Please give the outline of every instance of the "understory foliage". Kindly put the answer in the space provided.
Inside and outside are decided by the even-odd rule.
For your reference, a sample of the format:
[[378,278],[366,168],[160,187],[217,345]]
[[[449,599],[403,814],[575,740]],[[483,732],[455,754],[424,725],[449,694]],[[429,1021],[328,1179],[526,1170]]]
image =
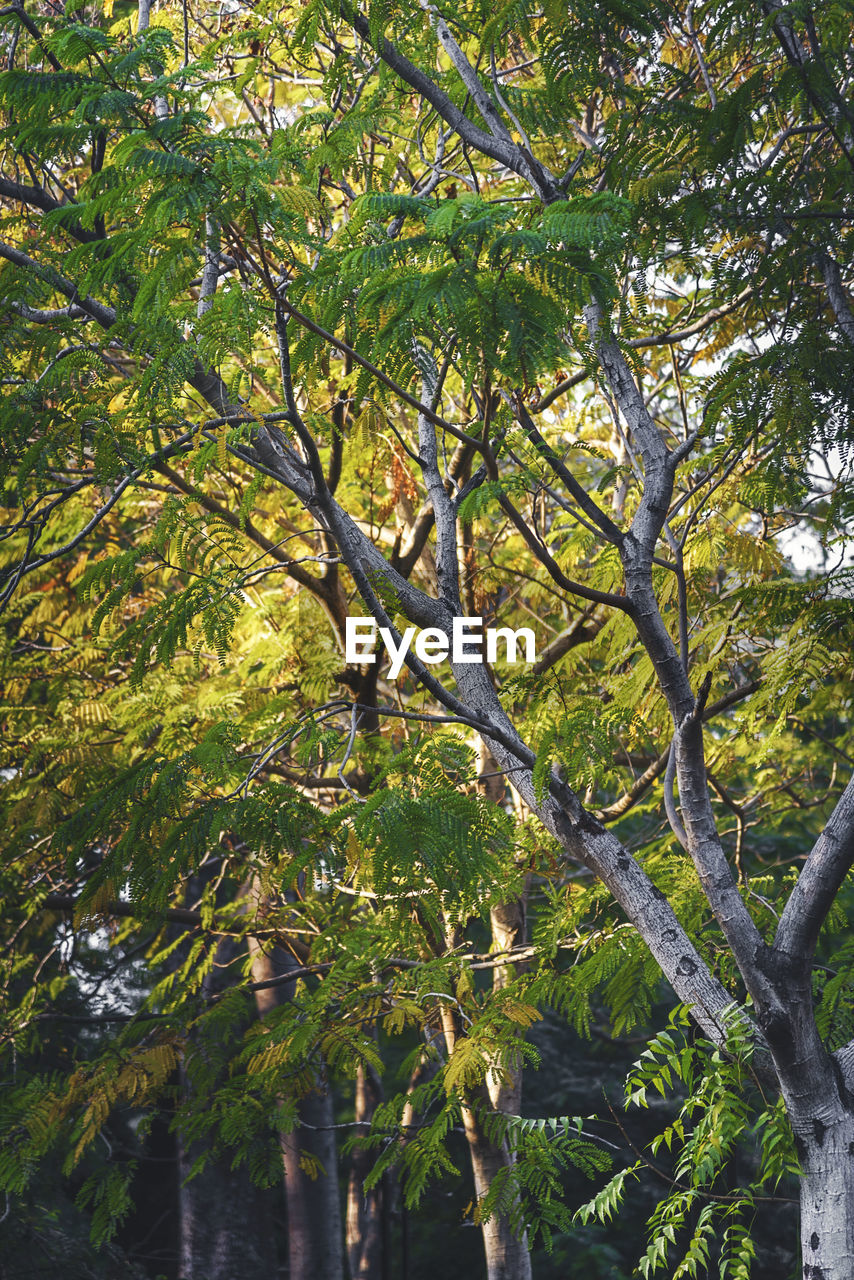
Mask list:
[[[143,1248],[147,1161],[162,1159],[199,1181],[222,1162],[236,1182],[278,1193],[289,1134],[309,1184],[337,1175],[312,1153],[305,1102],[332,1094],[341,1174],[386,1197],[385,1276],[398,1243],[450,1276],[472,1273],[457,1226],[498,1221],[526,1243],[544,1280],[574,1257],[590,1276],[764,1278],[796,1264],[792,1205],[800,1169],[785,1108],[747,1023],[754,1001],[688,847],[668,759],[677,735],[666,685],[629,606],[619,539],[644,512],[652,464],[601,351],[610,343],[675,466],[649,569],[664,634],[695,694],[716,833],[748,917],[769,949],[800,871],[851,775],[854,330],[851,282],[852,4],[703,3],[377,4],[140,4],[108,0],[76,8],[16,3],[0,11],[0,506],[0,759],[2,974],[0,1177],[11,1260],[33,1241],[70,1275],[178,1276],[177,1250]],[[564,786],[635,860],[728,998],[713,1040],[674,994],[636,921],[582,857],[569,858],[545,811]],[[510,766],[458,667],[443,660],[390,677],[387,656],[355,664],[344,653],[347,615],[425,627],[456,574],[455,615],[536,634],[537,662],[511,664],[502,642],[487,682],[521,746]],[[854,1038],[851,887],[844,874],[819,934],[811,980],[818,1033],[830,1053]],[[607,1092],[552,1106],[549,1063],[565,1051],[594,1066],[605,1043]],[[501,1157],[485,1191],[470,1186],[477,1143]],[[429,1225],[441,1189],[454,1197],[446,1248]],[[377,1081],[373,1106],[358,1111],[364,1080]]]

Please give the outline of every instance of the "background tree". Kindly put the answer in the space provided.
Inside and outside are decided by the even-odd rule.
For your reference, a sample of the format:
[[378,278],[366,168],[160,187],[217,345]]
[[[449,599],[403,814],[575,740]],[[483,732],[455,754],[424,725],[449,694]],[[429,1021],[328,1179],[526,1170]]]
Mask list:
[[[850,6],[646,6],[357,9],[318,4],[207,16],[187,8],[57,14],[5,9],[3,302],[7,653],[11,929],[49,929],[43,945],[12,952],[10,1030],[21,1047],[76,977],[65,952],[88,921],[146,919],[147,1001],[121,1034],[50,1085],[37,1070],[14,1102],[7,1186],[17,1191],[53,1139],[83,1160],[111,1110],[171,1097],[179,1130],[209,1164],[216,1133],[260,1183],[281,1180],[281,1152],[337,1071],[366,1083],[394,1032],[415,1038],[403,1090],[377,1107],[359,1149],[379,1149],[373,1173],[352,1167],[366,1191],[398,1167],[410,1205],[451,1158],[445,1139],[458,1126],[467,1138],[490,1277],[528,1275],[526,1233],[567,1229],[560,1164],[602,1169],[601,1133],[555,1122],[551,1143],[501,1105],[531,1048],[520,1033],[553,1004],[583,1027],[600,992],[618,1032],[650,1014],[661,973],[704,1037],[699,1054],[662,1031],[629,1081],[633,1100],[679,1076],[687,1099],[664,1144],[676,1150],[673,1189],[653,1216],[646,1274],[668,1265],[678,1237],[684,1272],[749,1266],[746,1230],[763,1189],[793,1169],[777,1089],[794,1134],[801,1187],[803,1268],[827,1278],[848,1275],[852,1253],[849,971],[844,887],[854,849],[854,790],[841,788],[851,701],[848,533],[852,323],[847,281],[851,171]],[[408,626],[450,630],[459,616],[539,630],[539,660],[525,675],[499,660],[430,666],[409,652],[406,676],[341,661],[346,616],[360,609],[399,641]],[[105,1207],[98,1231],[129,1208],[128,1176],[94,1172],[82,1195]],[[765,1137],[760,1163],[723,1194],[727,1160],[753,1123]],[[329,1205],[331,1173],[300,1138],[297,1163]],[[607,1217],[632,1175],[623,1168],[587,1212]],[[281,987],[295,993],[250,1022],[248,996]],[[54,942],[43,909],[75,910],[68,943]],[[513,814],[482,787],[499,770],[518,796]],[[537,885],[532,946],[519,933],[528,877]],[[785,560],[793,528],[809,538],[808,573]],[[163,932],[175,916],[199,933],[189,945]]]

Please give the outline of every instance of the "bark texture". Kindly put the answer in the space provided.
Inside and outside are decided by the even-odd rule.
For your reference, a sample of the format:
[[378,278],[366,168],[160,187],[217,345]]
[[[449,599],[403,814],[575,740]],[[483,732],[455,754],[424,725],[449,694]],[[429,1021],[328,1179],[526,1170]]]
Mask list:
[[[319,1084],[318,1089],[301,1100],[299,1111],[301,1126],[289,1134],[283,1134],[281,1140],[287,1197],[289,1280],[344,1280],[341,1216],[338,1195],[337,1160],[334,1132],[331,1127],[334,1121],[331,1094]],[[321,1163],[324,1173],[312,1179],[303,1168],[303,1150]]]
[[854,1113],[834,1105],[835,1118],[827,1126],[819,1116],[791,1117],[801,1158],[803,1172],[800,1183],[801,1243],[804,1280],[846,1280],[854,1275]]
[[[531,1263],[526,1234],[517,1237],[506,1214],[494,1213],[482,1226],[482,1230],[487,1271],[487,1280],[532,1280]],[[497,1144],[486,1137],[476,1112],[469,1107],[462,1113],[474,1178],[475,1194],[479,1202],[487,1194],[496,1177],[514,1162],[506,1143]],[[471,1102],[484,1104],[489,1099],[485,1089],[480,1097],[472,1097]]]

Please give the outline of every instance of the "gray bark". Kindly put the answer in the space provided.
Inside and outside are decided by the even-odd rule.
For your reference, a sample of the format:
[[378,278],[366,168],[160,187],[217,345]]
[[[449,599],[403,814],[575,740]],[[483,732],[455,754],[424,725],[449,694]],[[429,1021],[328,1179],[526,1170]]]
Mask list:
[[802,1274],[805,1280],[849,1280],[854,1274],[854,1138],[854,1114],[842,1109],[827,1126],[818,1116],[803,1123],[799,1116],[790,1115],[800,1150],[803,1171],[800,1184]]
[[[531,1280],[532,1273],[530,1255],[525,1234],[517,1238],[507,1218],[496,1212],[481,1227],[483,1238],[488,1280]],[[473,1172],[476,1198],[480,1200],[487,1192],[498,1174],[513,1161],[505,1143],[498,1145],[486,1139],[474,1114],[468,1110],[464,1110],[464,1124]]]
[[[490,129],[488,133],[466,117],[430,76],[412,63],[386,38],[382,37],[378,43],[378,50],[383,61],[432,105],[442,119],[467,143],[483,154],[491,157],[507,168],[526,179],[546,204],[558,195],[556,180],[547,168],[514,143],[510,137],[496,136]],[[354,10],[348,16],[353,28],[362,39],[373,44],[368,18]],[[455,66],[459,74],[467,67],[463,82],[472,87],[476,74],[461,55]],[[491,122],[501,132],[501,123],[497,111]],[[484,99],[488,102],[488,96],[482,90]]]
[[[506,1277],[510,1280],[531,1280],[531,1264],[526,1231],[518,1239],[501,1219],[495,1218],[482,1225],[489,1277]],[[516,1060],[503,1063],[500,1071],[487,1075],[487,1093],[494,1109],[509,1115],[520,1115],[523,1083],[522,1059],[520,1055]],[[524,943],[526,939],[525,898],[518,898],[492,908],[490,915],[493,946],[498,952]],[[466,1128],[476,1187],[480,1181],[488,1186],[498,1169],[515,1162],[515,1153],[505,1144],[486,1143],[482,1133],[470,1134]],[[509,964],[496,967],[493,972],[493,988],[500,991],[515,977],[518,966]]]
[[[141,34],[149,28],[152,4],[152,0],[138,0],[138,13],[137,34]],[[168,105],[165,98],[161,95],[156,95],[154,101],[156,118],[162,121],[168,117]]]
[[[484,1243],[489,1274],[512,1277],[516,1280],[531,1280],[531,1265],[526,1232],[517,1239],[500,1220],[491,1220],[483,1225]],[[488,1072],[486,1082],[489,1099],[494,1110],[510,1115],[520,1115],[523,1083],[522,1054],[513,1060],[496,1065],[496,1071]],[[493,906],[490,912],[492,943],[495,952],[507,951],[526,942],[526,895]],[[481,1133],[468,1135],[476,1188],[479,1178],[487,1184],[499,1168],[515,1163],[515,1155],[505,1142],[499,1146],[492,1142],[490,1153]],[[481,739],[478,756],[479,773],[483,776],[480,783],[482,791],[495,804],[503,804],[506,788],[503,776],[497,773],[498,762]],[[513,980],[520,968],[518,964],[509,963],[493,969],[493,991],[502,990]]]
[[800,1224],[803,1280],[849,1280],[854,1273],[854,1095],[850,1090],[854,1082],[854,1049],[852,1045],[832,1056],[825,1052],[815,1026],[809,980],[793,983],[793,1007],[789,1017],[781,1027],[770,1024],[766,1028],[775,1061],[801,1167],[800,1188]]
[[[501,952],[524,944],[526,940],[526,904],[523,896],[493,907],[490,912],[492,945],[495,952]],[[487,1082],[490,1099],[494,1108],[506,1114],[520,1115],[523,1077],[521,1055],[515,1060],[503,1065],[501,1072],[488,1077]],[[493,991],[502,990],[513,980],[522,965],[509,963],[505,965],[497,965],[493,971]],[[524,1033],[520,1030],[518,1034],[520,1039]]]
[[829,254],[823,254],[820,262],[827,295],[838,325],[850,345],[854,345],[854,318],[838,264]]
[[[334,1117],[330,1092],[319,1083],[317,1090],[301,1100],[299,1109],[300,1127],[281,1138],[288,1209],[288,1251],[290,1280],[343,1280],[343,1246],[340,1208],[338,1195],[337,1156],[333,1125]],[[323,1173],[315,1179],[310,1178],[302,1167],[303,1149],[322,1164]]]
[[220,235],[218,223],[212,216],[206,214],[205,224],[204,259],[202,277],[197,305],[197,316],[200,318],[208,312],[213,304],[219,276],[219,263]]
[[[527,938],[527,889],[519,896],[494,906],[489,910],[493,951],[498,954],[526,944]],[[487,1086],[491,1102],[495,1110],[512,1115],[520,1115],[523,1079],[521,1054],[516,1060],[503,1064],[502,1069],[487,1075]],[[498,806],[504,802],[506,791],[505,779],[498,769],[498,763],[485,742],[481,739],[478,752],[479,787],[487,799]],[[513,961],[497,965],[493,970],[493,991],[500,991],[508,986],[524,966]],[[520,1040],[524,1033],[519,1029]]]

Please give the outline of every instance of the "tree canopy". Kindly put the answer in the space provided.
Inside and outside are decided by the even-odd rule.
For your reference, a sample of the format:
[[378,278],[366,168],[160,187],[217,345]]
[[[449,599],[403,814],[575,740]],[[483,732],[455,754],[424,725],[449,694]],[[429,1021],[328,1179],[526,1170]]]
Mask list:
[[[754,3],[385,4],[107,1],[74,9],[17,0],[0,11],[0,367],[2,760],[4,997],[0,1172],[11,1277],[30,1249],[93,1273],[253,1279],[287,1263],[291,1280],[375,1280],[441,1265],[502,1280],[554,1275],[781,1276],[846,1280],[854,1257],[854,957],[849,920],[854,833],[852,768],[852,189],[852,4]],[[598,1053],[626,1089],[565,1104],[542,1084],[555,1055]],[[441,648],[461,628],[500,631],[494,650]],[[781,1205],[800,1195],[801,1231],[777,1254]],[[386,634],[374,654],[347,652],[352,621]],[[431,1235],[444,1187],[457,1188],[446,1243]],[[617,1246],[603,1229],[618,1211],[632,1224]],[[170,1168],[170,1190],[145,1174],[158,1159]]]

